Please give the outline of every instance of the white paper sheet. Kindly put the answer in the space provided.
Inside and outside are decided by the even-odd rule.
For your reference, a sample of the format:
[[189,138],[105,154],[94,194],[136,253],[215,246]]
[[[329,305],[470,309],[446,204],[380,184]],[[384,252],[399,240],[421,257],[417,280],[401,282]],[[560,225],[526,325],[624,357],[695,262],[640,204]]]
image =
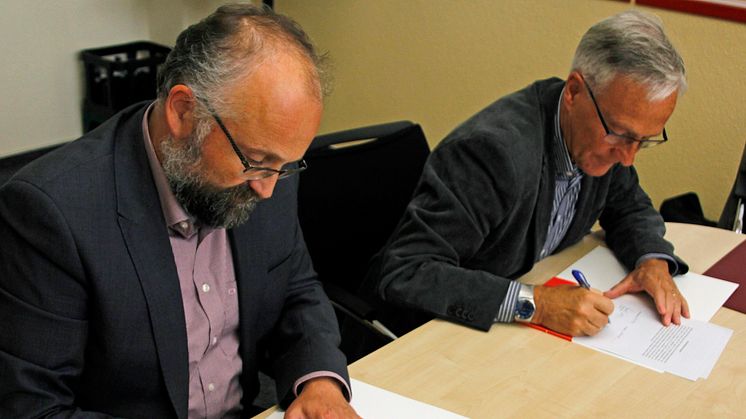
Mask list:
[[625,295],[615,299],[615,310],[610,317],[610,322],[598,335],[591,337],[574,337],[573,342],[594,349],[603,351],[657,371],[665,371],[692,380],[707,378],[732,334],[732,330],[707,322],[696,320],[682,319],[681,325],[663,326],[650,300],[640,295]]
[[[690,379],[707,378],[732,334],[731,330],[708,322],[735,290],[738,284],[694,273],[674,277],[678,288],[689,304],[691,319],[682,318],[681,325],[662,326],[652,299],[645,293],[623,295],[614,300],[615,309],[610,318],[610,323],[598,334],[592,337],[574,337],[573,342],[660,372],[664,371]],[[626,276],[627,272],[608,248],[598,247],[556,276],[568,280],[575,281],[571,272],[573,268],[582,271],[593,287],[602,291],[608,290]]]
[[[404,419],[417,418],[440,419],[465,419],[465,417],[431,405],[405,397],[355,379],[351,379],[353,396],[351,404],[359,416],[368,419]],[[283,419],[284,411],[276,411],[266,419]]]
[[[677,286],[689,305],[692,320],[709,321],[736,289],[738,284],[690,272],[686,274],[674,277]],[[557,276],[566,280],[575,281],[570,271],[576,269],[582,271],[590,283],[592,287],[602,291],[607,291],[627,275],[627,271],[608,248],[599,246],[580,259],[575,262]]]

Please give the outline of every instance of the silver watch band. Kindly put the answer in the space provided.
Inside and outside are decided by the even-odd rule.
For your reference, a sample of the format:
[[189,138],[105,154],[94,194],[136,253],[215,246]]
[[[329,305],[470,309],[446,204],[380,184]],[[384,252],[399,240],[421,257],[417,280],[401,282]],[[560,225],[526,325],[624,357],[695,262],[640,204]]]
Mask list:
[[534,315],[536,306],[534,300],[534,285],[521,284],[518,294],[518,297],[515,308],[515,321],[522,322],[530,322]]

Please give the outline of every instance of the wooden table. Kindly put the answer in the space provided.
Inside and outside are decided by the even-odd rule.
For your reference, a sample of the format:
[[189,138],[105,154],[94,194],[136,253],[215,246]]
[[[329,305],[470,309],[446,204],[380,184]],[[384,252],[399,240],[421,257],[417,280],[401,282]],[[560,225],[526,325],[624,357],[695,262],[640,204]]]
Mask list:
[[[522,417],[537,418],[582,417],[677,417],[692,418],[715,417],[746,417],[746,314],[721,307],[711,321],[734,330],[734,334],[708,379],[694,382],[666,373],[658,373],[517,324],[497,324],[487,333],[439,320],[434,320],[349,366],[351,377],[472,418]],[[746,237],[718,229],[692,225],[669,223],[666,237],[676,246],[677,254],[689,263],[693,272],[702,273]],[[593,233],[576,245],[537,264],[521,281],[531,283],[542,283],[603,242],[601,233]]]

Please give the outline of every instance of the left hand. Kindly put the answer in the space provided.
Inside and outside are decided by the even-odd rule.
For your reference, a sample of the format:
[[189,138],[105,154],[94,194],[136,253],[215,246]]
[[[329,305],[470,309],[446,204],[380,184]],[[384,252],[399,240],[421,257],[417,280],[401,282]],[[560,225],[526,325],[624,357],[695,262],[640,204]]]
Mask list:
[[318,418],[331,419],[344,418],[361,419],[347,401],[344,396],[338,382],[334,379],[329,377],[318,377],[310,380],[304,383],[302,390],[299,395],[286,410],[284,418],[289,419],[313,419]]
[[688,304],[685,298],[681,295],[668,270],[668,263],[661,259],[648,259],[642,263],[633,271],[608,291],[603,294],[607,297],[613,299],[627,293],[644,291],[653,297],[657,310],[661,317],[662,322],[666,327],[672,322],[678,326],[682,315],[686,318],[690,317]]

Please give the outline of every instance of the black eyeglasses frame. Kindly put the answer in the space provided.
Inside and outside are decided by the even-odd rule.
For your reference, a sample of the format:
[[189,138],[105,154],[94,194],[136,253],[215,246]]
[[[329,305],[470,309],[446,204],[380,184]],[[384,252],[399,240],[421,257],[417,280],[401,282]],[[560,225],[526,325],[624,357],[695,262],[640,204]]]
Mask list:
[[243,176],[246,180],[259,180],[267,178],[274,175],[278,175],[278,179],[283,179],[294,175],[306,170],[308,166],[304,159],[288,163],[284,166],[298,165],[296,167],[276,169],[268,167],[258,166],[251,163],[252,161],[246,157],[240,150],[237,144],[221,119],[210,105],[203,100],[200,101],[205,104],[213,119],[215,120],[229,142],[234,152],[241,162],[244,167]]
[[637,143],[640,148],[648,148],[667,142],[668,138],[665,126],[662,131],[662,138],[658,139],[638,139],[625,135],[616,133],[609,128],[604,118],[591,88],[582,75],[580,77],[588,92],[601,123],[606,133],[605,140],[611,144],[617,144],[617,142],[608,140],[615,137],[620,139],[631,145],[632,144]]

